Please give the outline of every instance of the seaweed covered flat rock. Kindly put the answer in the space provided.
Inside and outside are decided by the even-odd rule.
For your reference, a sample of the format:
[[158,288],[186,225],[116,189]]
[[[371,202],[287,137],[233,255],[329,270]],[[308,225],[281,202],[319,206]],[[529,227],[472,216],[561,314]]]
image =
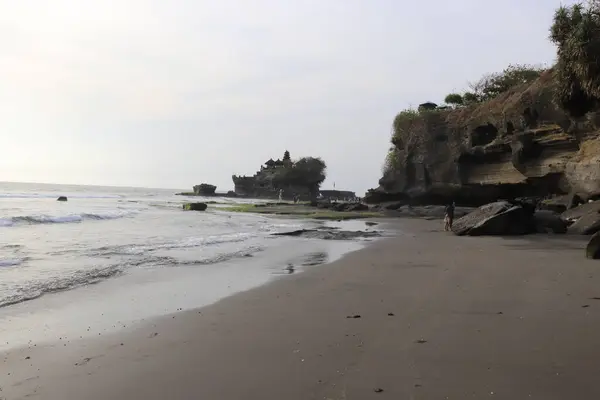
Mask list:
[[292,231],[271,234],[274,236],[286,236],[318,239],[331,240],[348,240],[360,238],[380,237],[381,233],[377,231],[351,231],[341,230],[334,228],[322,227],[324,228],[312,229],[303,229]]

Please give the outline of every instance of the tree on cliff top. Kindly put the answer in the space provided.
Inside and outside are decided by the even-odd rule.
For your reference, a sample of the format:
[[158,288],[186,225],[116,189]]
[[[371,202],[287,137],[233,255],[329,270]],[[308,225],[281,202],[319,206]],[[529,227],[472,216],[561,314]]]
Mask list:
[[557,92],[559,102],[573,117],[581,117],[594,108],[600,100],[600,1],[594,0],[586,7],[579,3],[569,7],[561,7],[556,11],[553,24],[550,30],[550,38],[557,46],[558,61],[556,66],[558,87]]
[[457,93],[451,93],[446,96],[444,101],[447,105],[448,104],[456,106],[464,105],[463,96]]
[[493,98],[507,91],[516,86],[527,83],[531,83],[540,77],[545,68],[524,64],[511,64],[501,72],[489,74],[485,75],[476,82],[468,84],[480,101],[485,101]]

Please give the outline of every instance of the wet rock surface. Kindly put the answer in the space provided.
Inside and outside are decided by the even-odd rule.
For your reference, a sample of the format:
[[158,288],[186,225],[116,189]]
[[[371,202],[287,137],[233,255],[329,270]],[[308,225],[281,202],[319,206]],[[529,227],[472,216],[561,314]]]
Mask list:
[[350,240],[360,238],[364,238],[381,237],[381,232],[377,231],[354,231],[342,230],[334,228],[324,227],[312,229],[303,229],[287,232],[273,233],[272,236],[279,236],[298,237],[315,239],[334,240]]
[[207,209],[208,205],[205,203],[201,203],[197,202],[199,203],[186,203],[183,205],[183,209],[187,211],[204,211]]

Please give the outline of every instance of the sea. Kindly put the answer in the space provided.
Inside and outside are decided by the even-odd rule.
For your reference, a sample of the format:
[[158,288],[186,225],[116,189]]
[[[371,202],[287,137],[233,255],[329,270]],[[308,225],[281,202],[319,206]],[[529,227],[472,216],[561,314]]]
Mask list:
[[[0,183],[0,333],[4,346],[44,340],[54,340],[60,335],[70,334],[83,336],[94,323],[97,331],[108,331],[110,327],[123,326],[152,317],[206,305],[225,297],[332,261],[365,245],[365,241],[331,241],[275,236],[271,234],[324,225],[321,221],[280,218],[255,214],[228,212],[224,208],[235,204],[262,201],[247,199],[186,197],[176,195],[178,190],[16,183]],[[183,211],[182,204],[188,201],[210,202],[206,212]],[[330,223],[333,228],[364,229],[363,222]],[[58,196],[67,196],[68,202],[57,201]]]

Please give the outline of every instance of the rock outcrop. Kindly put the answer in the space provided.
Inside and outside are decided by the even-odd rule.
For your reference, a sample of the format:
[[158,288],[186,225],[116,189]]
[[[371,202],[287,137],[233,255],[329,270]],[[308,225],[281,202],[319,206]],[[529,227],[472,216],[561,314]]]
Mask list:
[[196,202],[198,203],[187,203],[183,204],[183,209],[187,211],[205,211],[207,208],[209,206],[205,203]]
[[66,196],[59,196],[57,199],[57,201],[66,202],[68,200]]
[[193,191],[195,195],[210,196],[214,196],[217,188],[215,185],[208,184],[206,183],[201,183],[203,184],[193,186]]
[[554,101],[555,73],[551,69],[531,84],[515,88],[489,101],[472,106],[447,110],[422,110],[411,118],[397,117],[394,123],[394,165],[386,170],[378,188],[368,192],[367,201],[372,202],[400,200],[410,204],[442,204],[453,200],[460,204],[477,206],[498,200],[527,196],[545,197],[551,194],[579,193],[587,197],[600,193],[600,118],[600,114],[593,112],[578,120],[571,119]]

